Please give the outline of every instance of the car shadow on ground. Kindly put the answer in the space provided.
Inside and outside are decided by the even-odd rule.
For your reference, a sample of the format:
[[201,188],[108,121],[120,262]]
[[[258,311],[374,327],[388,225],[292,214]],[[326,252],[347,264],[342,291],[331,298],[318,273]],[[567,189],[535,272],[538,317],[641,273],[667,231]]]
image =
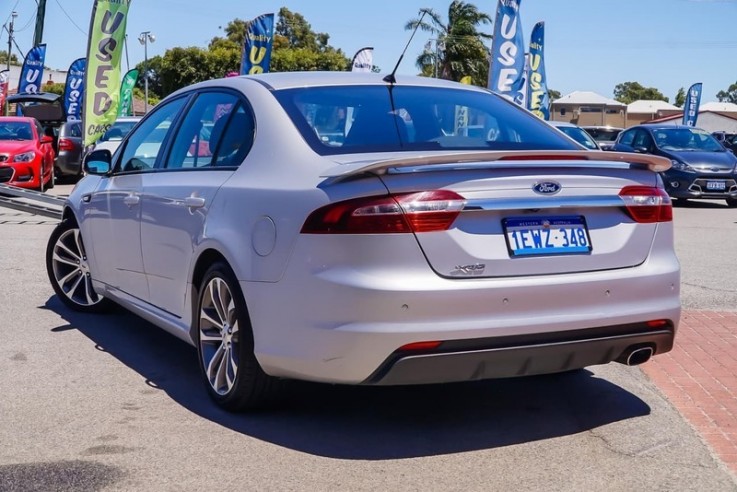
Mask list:
[[730,208],[724,200],[691,199],[685,201],[681,199],[673,199],[672,202],[673,206],[677,208],[688,208],[711,209],[726,209]]
[[284,400],[276,408],[249,414],[232,414],[221,410],[211,402],[199,376],[196,349],[124,310],[112,315],[89,315],[72,312],[52,296],[44,307],[58,313],[68,324],[54,328],[52,332],[62,334],[69,330],[78,330],[92,341],[99,350],[104,350],[141,375],[149,386],[160,389],[180,405],[202,417],[240,433],[298,451],[336,459],[381,460],[430,456],[500,447],[575,434],[611,423],[649,414],[651,408],[635,395],[585,370],[556,375],[454,384],[407,387],[358,387],[295,382],[288,386]]

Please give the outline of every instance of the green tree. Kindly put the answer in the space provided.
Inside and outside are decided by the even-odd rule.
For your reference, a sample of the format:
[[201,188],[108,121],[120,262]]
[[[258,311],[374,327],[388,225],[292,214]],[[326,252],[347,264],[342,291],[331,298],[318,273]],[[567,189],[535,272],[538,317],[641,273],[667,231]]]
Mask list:
[[561,93],[558,91],[553,89],[548,89],[548,92],[549,98],[551,102],[561,98]]
[[65,83],[54,83],[52,84],[44,84],[42,90],[43,92],[52,93],[64,96],[65,87]]
[[637,82],[625,82],[616,85],[613,92],[616,100],[625,104],[629,104],[638,100],[660,100],[668,102],[669,98],[663,95],[658,89],[651,87],[645,87]]
[[682,108],[685,102],[685,100],[686,96],[684,87],[680,87],[675,97],[675,100],[674,105],[680,108]]
[[[7,66],[7,59],[8,61],[7,51],[0,51],[0,70],[3,69],[2,66]],[[20,65],[17,55],[13,54],[12,53],[10,59],[11,65]]]
[[726,102],[733,103],[737,104],[737,82],[730,85],[726,91],[722,90],[717,93],[716,96],[720,102]]
[[[489,61],[490,53],[483,41],[493,37],[479,30],[480,26],[491,23],[491,17],[478,9],[475,5],[459,0],[453,0],[449,6],[447,23],[445,23],[439,13],[430,8],[420,8],[419,17],[406,22],[405,30],[413,30],[417,28],[432,35],[435,41],[434,51],[430,45],[417,57],[416,64],[421,74],[427,76],[434,74],[441,78],[458,81],[465,76],[472,76],[472,84],[485,86],[488,78]],[[423,13],[429,21],[423,19]]]

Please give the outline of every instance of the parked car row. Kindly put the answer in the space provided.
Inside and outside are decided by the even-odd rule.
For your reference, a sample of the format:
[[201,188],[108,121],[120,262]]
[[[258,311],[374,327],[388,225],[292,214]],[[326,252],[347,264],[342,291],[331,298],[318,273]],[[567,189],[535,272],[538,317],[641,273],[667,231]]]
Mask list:
[[[54,186],[55,180],[67,179],[75,182],[82,177],[83,139],[83,130],[81,121],[67,121],[60,96],[52,93],[19,93],[8,97],[8,103],[17,105],[20,109],[23,117],[19,119],[15,117],[0,117],[0,179],[0,183],[43,191]],[[123,138],[138,121],[141,117],[125,117],[118,119],[100,139],[98,145],[113,151]]]
[[712,199],[725,200],[729,207],[737,207],[737,158],[733,152],[728,150],[709,133],[701,129],[684,126],[645,124],[629,128],[620,134],[612,150],[661,156],[670,160],[672,164],[670,169],[661,173],[667,193],[672,197],[684,202],[690,199]]

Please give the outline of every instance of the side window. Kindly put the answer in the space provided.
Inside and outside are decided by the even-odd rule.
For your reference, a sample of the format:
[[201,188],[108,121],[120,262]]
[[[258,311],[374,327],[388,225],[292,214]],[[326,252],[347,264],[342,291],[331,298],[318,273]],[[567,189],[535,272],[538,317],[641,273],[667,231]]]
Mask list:
[[213,127],[210,138],[217,143],[215,149],[212,165],[220,167],[231,167],[240,165],[250,150],[253,144],[255,127],[253,118],[242,104],[238,104],[231,114],[220,118]]
[[[220,158],[216,154],[226,135],[223,131],[226,126],[230,127],[229,121],[237,115],[245,116],[236,96],[227,93],[217,92],[205,92],[200,94],[185,115],[178,130],[168,158],[164,167],[168,169],[183,169],[209,167],[216,165],[226,165],[219,162]],[[228,148],[243,147],[247,153],[253,138],[253,124],[249,115],[249,125],[250,131],[244,127],[234,133],[228,143]],[[222,151],[217,154],[222,157]]]
[[74,123],[70,125],[70,136],[72,137],[81,138],[82,136],[81,124],[79,123]]
[[142,124],[131,134],[126,142],[119,165],[118,170],[123,172],[148,170],[153,168],[172,124],[186,102],[188,98],[182,97],[156,108]]
[[624,145],[631,146],[632,146],[635,134],[635,130],[631,131],[624,132],[619,140],[619,143]]
[[633,148],[644,148],[650,150],[652,149],[653,143],[652,139],[649,135],[645,130],[638,130],[635,137],[633,141]]

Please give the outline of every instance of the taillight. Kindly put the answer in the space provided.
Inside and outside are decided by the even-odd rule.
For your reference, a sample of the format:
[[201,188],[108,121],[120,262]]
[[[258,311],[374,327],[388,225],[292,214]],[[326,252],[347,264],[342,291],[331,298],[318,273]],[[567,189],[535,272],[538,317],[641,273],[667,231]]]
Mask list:
[[354,199],[331,204],[320,208],[311,213],[302,228],[302,233],[321,234],[372,234],[426,232],[448,230],[467,202],[463,197],[454,192],[446,190],[431,191]]
[[61,151],[70,151],[74,149],[74,144],[71,140],[64,138],[60,138],[58,141],[58,149]]
[[623,201],[630,216],[638,223],[644,223],[667,222],[672,221],[672,204],[669,196],[663,189],[655,187],[639,186],[627,186],[622,189],[619,194]]

